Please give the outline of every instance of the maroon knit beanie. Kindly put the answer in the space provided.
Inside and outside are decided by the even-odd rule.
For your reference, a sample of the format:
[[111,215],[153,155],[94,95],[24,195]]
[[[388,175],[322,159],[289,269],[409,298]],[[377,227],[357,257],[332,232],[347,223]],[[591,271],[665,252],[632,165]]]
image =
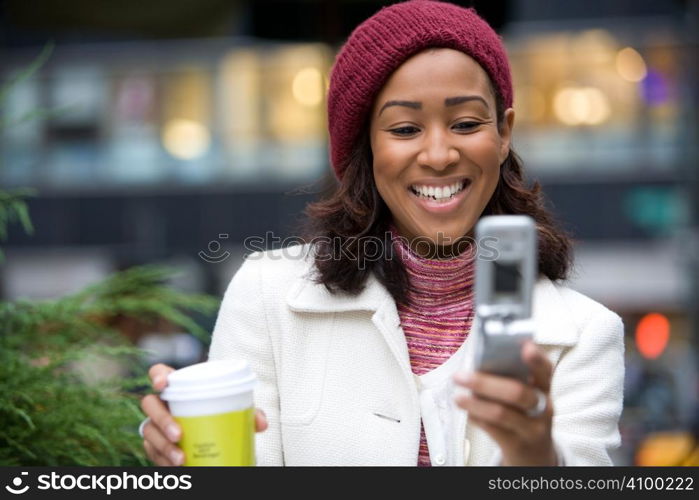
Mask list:
[[412,0],[385,7],[357,27],[340,50],[331,71],[328,98],[328,120],[330,140],[330,160],[337,177],[341,178],[356,141],[376,95],[393,71],[407,59],[421,50],[432,47],[443,47],[459,50],[474,58],[486,71],[495,87],[503,97],[506,109],[512,106],[513,94],[509,64],[501,39],[487,23],[472,10],[447,3],[429,0]]

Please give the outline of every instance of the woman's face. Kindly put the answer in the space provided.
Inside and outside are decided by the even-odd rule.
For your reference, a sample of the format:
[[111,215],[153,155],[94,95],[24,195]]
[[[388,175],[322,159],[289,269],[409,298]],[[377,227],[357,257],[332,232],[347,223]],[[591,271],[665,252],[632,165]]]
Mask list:
[[498,131],[495,101],[486,72],[469,56],[453,49],[439,48],[421,52],[410,58],[393,73],[376,98],[371,113],[370,138],[373,157],[373,174],[378,191],[392,213],[394,223],[400,234],[413,243],[418,237],[424,243],[414,249],[424,248],[425,237],[440,247],[447,247],[471,232],[493,193],[498,182],[500,166],[508,155],[514,115],[513,109],[506,110],[504,122]]

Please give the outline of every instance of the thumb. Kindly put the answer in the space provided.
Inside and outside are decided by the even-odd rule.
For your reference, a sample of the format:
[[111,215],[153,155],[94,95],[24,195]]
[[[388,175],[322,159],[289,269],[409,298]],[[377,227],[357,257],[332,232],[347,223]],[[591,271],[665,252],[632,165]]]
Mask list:
[[158,391],[162,391],[166,387],[167,383],[167,377],[171,372],[176,371],[171,367],[161,363],[152,366],[149,370],[149,375],[154,390]]
[[531,340],[524,343],[522,350],[522,358],[524,362],[529,368],[533,385],[537,387],[547,394],[549,393],[553,369],[549,360],[540,348],[535,345]]
[[264,411],[260,409],[256,409],[255,416],[255,422],[256,432],[262,432],[266,430],[268,426],[268,422]]

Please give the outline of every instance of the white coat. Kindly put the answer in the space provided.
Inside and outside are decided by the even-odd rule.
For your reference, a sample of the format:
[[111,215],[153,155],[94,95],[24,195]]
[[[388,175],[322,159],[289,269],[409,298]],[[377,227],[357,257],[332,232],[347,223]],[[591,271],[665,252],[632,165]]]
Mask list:
[[[414,466],[417,462],[421,416],[418,385],[411,369],[407,347],[394,300],[373,275],[362,292],[355,296],[329,293],[324,286],[311,281],[312,259],[301,257],[310,247],[299,245],[283,249],[250,254],[233,278],[223,298],[210,349],[210,359],[247,358],[259,380],[255,393],[255,405],[266,412],[270,428],[256,437],[258,465],[397,465]],[[554,413],[552,435],[560,458],[565,465],[611,465],[608,451],[621,443],[617,424],[622,409],[624,368],[623,326],[619,317],[598,303],[570,289],[541,278],[535,287],[534,300],[535,342],[545,351],[554,367],[551,390]],[[461,411],[463,426],[452,444],[459,453],[457,463],[468,465],[494,465],[499,463],[500,448],[482,429],[468,423],[466,412]],[[471,363],[471,349],[466,349],[466,364]]]

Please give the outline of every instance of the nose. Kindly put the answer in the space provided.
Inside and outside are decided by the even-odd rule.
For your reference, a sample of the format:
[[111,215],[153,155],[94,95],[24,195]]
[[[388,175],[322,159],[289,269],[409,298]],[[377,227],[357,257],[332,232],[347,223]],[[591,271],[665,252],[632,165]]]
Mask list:
[[418,163],[422,166],[427,166],[436,170],[443,170],[452,165],[458,162],[460,156],[457,148],[450,142],[449,133],[442,130],[433,129],[424,135],[424,142],[417,159]]

